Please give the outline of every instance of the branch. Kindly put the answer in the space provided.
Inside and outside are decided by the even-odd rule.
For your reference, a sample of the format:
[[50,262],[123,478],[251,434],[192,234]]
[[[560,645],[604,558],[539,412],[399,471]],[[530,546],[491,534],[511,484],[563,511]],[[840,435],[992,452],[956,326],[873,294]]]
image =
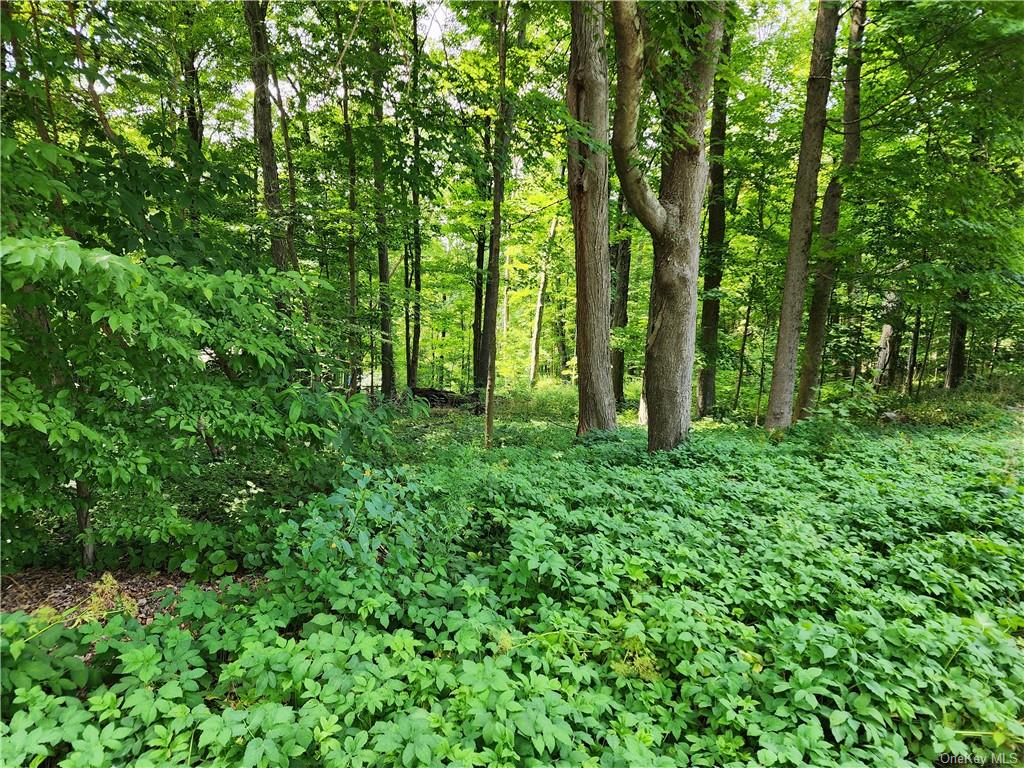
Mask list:
[[637,218],[653,236],[658,237],[664,230],[667,217],[667,212],[644,178],[638,167],[637,131],[643,80],[643,45],[638,8],[635,0],[615,0],[612,5],[617,54],[617,93],[613,127],[612,151],[623,194]]

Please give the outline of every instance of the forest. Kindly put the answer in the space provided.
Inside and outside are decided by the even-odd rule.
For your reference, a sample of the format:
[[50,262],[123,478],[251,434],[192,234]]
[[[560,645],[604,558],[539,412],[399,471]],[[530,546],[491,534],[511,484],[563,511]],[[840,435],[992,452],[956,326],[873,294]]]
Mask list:
[[2,0],[0,14],[0,764],[35,768],[282,767],[927,768],[1024,762],[1024,3],[972,0]]

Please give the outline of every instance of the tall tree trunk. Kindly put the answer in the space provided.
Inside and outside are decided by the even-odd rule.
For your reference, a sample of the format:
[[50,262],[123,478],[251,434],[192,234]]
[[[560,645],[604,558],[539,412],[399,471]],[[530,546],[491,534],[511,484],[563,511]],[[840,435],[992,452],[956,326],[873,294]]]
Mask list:
[[968,326],[966,316],[966,308],[970,298],[969,289],[962,288],[957,290],[950,314],[950,326],[949,343],[944,388],[950,390],[957,388],[961,383],[965,374],[966,362],[966,341]]
[[813,43],[796,180],[793,197],[786,269],[769,398],[764,424],[769,430],[790,426],[793,413],[793,398],[805,293],[822,149],[836,32],[841,5],[834,0],[819,0]]
[[472,334],[472,358],[473,388],[480,391],[486,387],[486,360],[484,354],[483,331],[483,315],[485,272],[488,247],[486,226],[481,224],[476,236],[476,261],[473,281],[474,291],[474,310]]
[[[710,198],[708,204],[707,257],[705,261],[703,290],[705,295],[702,303],[700,341],[704,362],[697,381],[697,411],[699,416],[709,416],[714,409],[716,397],[715,384],[717,368],[720,303],[718,292],[721,285],[726,249],[726,212],[724,160],[729,87],[727,78],[719,77],[715,80],[708,153],[710,168]],[[730,54],[731,36],[725,33],[722,44],[722,57],[727,59]]]
[[745,369],[745,355],[749,334],[751,313],[756,282],[756,278],[752,278],[749,286],[745,312],[739,357],[737,381],[732,407],[733,411],[738,408],[742,387]]
[[859,159],[861,140],[860,117],[860,76],[862,64],[863,31],[866,18],[866,0],[854,0],[851,10],[844,93],[843,132],[844,137],[842,158],[839,170],[831,178],[823,198],[819,234],[821,245],[819,258],[815,266],[811,301],[808,316],[808,328],[797,394],[796,418],[803,418],[809,414],[814,392],[819,382],[827,333],[826,329],[837,266],[834,254],[835,238],[838,229],[843,188],[843,175],[849,172]]
[[270,221],[272,262],[278,270],[287,271],[290,264],[286,232],[282,226],[284,218],[280,197],[280,184],[273,138],[273,130],[269,84],[269,50],[266,26],[268,0],[244,0],[244,13],[250,36],[252,55],[251,74],[254,85],[254,105],[253,114],[254,134],[259,150],[263,182],[264,204]]
[[[204,135],[204,118],[198,64],[199,50],[190,46],[179,56],[186,99],[185,104],[186,123],[191,141],[187,154],[190,159],[188,171],[188,179],[194,195],[201,181],[201,172],[200,159]],[[189,207],[188,216],[192,224],[193,230],[198,238],[199,214],[195,207]],[[194,6],[186,6],[184,15],[185,21],[191,31],[194,21]]]
[[[623,194],[638,219],[651,234],[654,247],[654,270],[645,358],[644,387],[648,416],[648,451],[673,449],[687,436],[691,419],[693,365],[695,354],[700,219],[708,172],[704,138],[707,104],[717,63],[725,15],[724,3],[709,3],[694,7],[701,33],[686,35],[692,58],[685,74],[678,73],[686,98],[662,98],[662,119],[665,126],[662,171],[658,195],[653,193],[637,164],[637,127],[642,96],[645,59],[642,16],[635,0],[621,0],[612,4],[617,53],[617,94],[612,148]],[[675,53],[661,53],[662,58],[675,58]]]
[[568,377],[565,372],[570,358],[566,330],[566,306],[562,294],[562,281],[556,271],[555,282],[555,292],[557,297],[555,303],[555,315],[554,320],[556,348],[558,363],[557,377],[567,381]]
[[[631,261],[631,236],[622,234],[628,219],[623,210],[624,200],[620,195],[617,229],[619,239],[610,250],[613,261],[613,293],[610,323],[611,329],[624,328],[628,325],[628,307]],[[625,358],[624,350],[620,347],[614,347],[610,350],[613,392],[617,404],[622,405],[625,401],[624,392]]]
[[921,387],[922,386],[931,352],[932,343],[937,317],[934,313],[929,321],[926,336],[924,352],[919,366],[918,380],[915,394],[919,396]]
[[390,272],[388,248],[388,235],[385,192],[383,126],[383,88],[384,66],[382,48],[380,38],[381,32],[377,29],[373,52],[375,60],[373,72],[373,117],[377,135],[373,156],[373,169],[375,193],[375,215],[378,262],[378,277],[381,344],[381,395],[384,400],[393,400],[395,396],[395,382],[390,289]]
[[902,341],[905,328],[905,317],[901,308],[894,318],[893,332],[890,341],[890,353],[887,367],[885,371],[885,383],[887,387],[895,386],[901,373],[902,353]]
[[876,387],[882,386],[888,379],[890,368],[897,353],[895,348],[898,337],[896,328],[899,321],[898,317],[901,311],[899,300],[894,293],[890,292],[886,294],[884,305],[884,322],[880,334],[877,350],[874,381]]
[[412,281],[410,270],[410,259],[411,249],[410,244],[407,240],[403,245],[403,301],[404,335],[406,358],[406,383],[409,388],[413,386],[411,381],[414,377],[411,365],[411,328],[410,305],[410,296]]
[[278,109],[285,152],[288,189],[289,197],[289,206],[286,218],[286,239],[290,264],[295,271],[300,271],[294,241],[295,222],[297,217],[297,196],[295,171],[290,132],[290,119],[281,93],[275,66],[271,63],[270,70],[274,88],[274,100]]
[[922,314],[920,304],[916,309],[907,366],[907,373],[904,388],[905,394],[912,395],[915,375],[917,368],[917,363]]
[[492,156],[492,213],[483,327],[484,344],[487,363],[487,380],[485,406],[485,448],[489,449],[492,444],[495,400],[494,393],[496,382],[496,339],[501,242],[502,206],[504,198],[505,170],[510,140],[510,109],[506,87],[506,65],[507,31],[510,0],[499,0],[496,16],[498,71],[498,91],[499,97],[494,152]]
[[758,391],[755,409],[754,427],[758,426],[759,418],[760,420],[761,405],[763,397],[766,373],[767,347],[767,340],[770,328],[773,324],[774,320],[769,312],[766,309],[765,325],[762,331]]
[[610,268],[608,250],[608,157],[604,148],[608,142],[608,79],[604,37],[604,0],[584,0],[570,4],[571,42],[567,91],[568,114],[588,133],[586,141],[572,136],[568,143],[568,194],[573,217],[576,277],[577,361],[579,404],[578,435],[593,430],[613,430],[617,424],[610,360]]
[[357,288],[358,282],[357,257],[357,175],[356,152],[349,108],[349,85],[346,72],[344,69],[342,75],[343,99],[343,130],[346,147],[348,187],[347,204],[349,215],[346,246],[348,275],[349,367],[349,391],[355,393],[359,388],[361,355],[359,350],[360,342],[360,335],[358,323],[358,301]]
[[558,217],[556,213],[552,218],[545,250],[542,256],[538,284],[538,290],[533,323],[531,342],[531,353],[529,374],[531,387],[535,385],[538,376],[544,305],[546,293],[548,274],[548,268],[556,233]]
[[75,500],[76,518],[80,534],[82,538],[82,546],[83,564],[88,567],[93,565],[95,561],[95,541],[90,519],[91,515],[92,497],[91,490],[84,479],[77,479],[76,484],[76,496]]
[[421,231],[420,190],[421,146],[419,102],[420,45],[417,26],[418,22],[417,1],[412,2],[412,49],[411,96],[413,107],[413,153],[411,177],[411,192],[413,212],[412,231],[412,332],[411,347],[407,349],[407,371],[408,387],[413,388],[417,387],[420,352],[421,324],[421,300],[422,280],[421,257],[422,252]]

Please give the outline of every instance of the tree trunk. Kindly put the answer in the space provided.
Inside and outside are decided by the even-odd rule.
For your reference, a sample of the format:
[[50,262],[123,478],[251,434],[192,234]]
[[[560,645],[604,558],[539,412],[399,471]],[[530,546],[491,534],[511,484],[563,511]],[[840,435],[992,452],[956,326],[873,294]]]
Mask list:
[[917,367],[917,361],[921,324],[921,307],[917,306],[915,313],[915,318],[912,333],[910,349],[908,356],[907,371],[904,389],[905,393],[909,395],[913,395],[913,387],[915,374]]
[[[708,416],[713,412],[716,398],[715,381],[717,369],[720,302],[718,291],[721,285],[726,249],[726,212],[724,159],[729,86],[726,78],[720,77],[715,80],[709,143],[710,185],[710,197],[708,205],[707,257],[705,261],[703,290],[705,295],[702,304],[700,342],[704,360],[697,382],[697,411],[699,416]],[[731,44],[730,34],[725,34],[722,44],[722,58],[729,58]]]
[[410,270],[410,260],[411,246],[407,240],[403,245],[403,302],[404,336],[406,356],[406,383],[408,387],[412,388],[410,381],[413,376],[411,365],[411,328],[410,305],[410,294],[412,282]]
[[928,323],[928,329],[926,335],[924,352],[921,357],[921,361],[918,367],[919,369],[917,385],[915,394],[919,396],[921,387],[926,373],[936,322],[936,316],[934,313]]
[[565,381],[568,377],[565,373],[570,357],[566,333],[565,302],[561,295],[562,282],[560,278],[556,272],[555,287],[557,298],[555,304],[555,316],[554,320],[556,348],[558,363],[557,377]]
[[251,74],[254,85],[254,104],[253,115],[254,135],[258,146],[263,180],[264,203],[270,221],[272,262],[279,271],[288,271],[290,262],[287,241],[287,233],[282,227],[284,219],[280,197],[280,184],[273,138],[273,129],[269,88],[269,50],[266,26],[268,0],[244,0],[244,13],[250,36],[252,55]]
[[860,77],[862,62],[863,31],[866,18],[866,0],[854,0],[851,10],[844,95],[843,130],[844,135],[842,159],[839,171],[831,177],[823,199],[819,235],[821,244],[819,260],[815,266],[811,302],[808,315],[808,328],[797,394],[796,418],[803,418],[809,414],[815,390],[819,383],[825,344],[827,336],[826,329],[837,266],[833,252],[839,223],[844,174],[849,172],[859,159],[861,140],[860,117]]
[[[717,62],[724,21],[724,3],[707,4],[695,7],[701,33],[686,35],[694,30],[679,30],[688,40],[692,59],[685,73],[677,73],[687,92],[685,102],[662,93],[662,121],[665,128],[662,171],[658,196],[650,189],[637,164],[637,127],[642,96],[645,55],[641,13],[635,0],[621,0],[612,4],[617,53],[617,94],[612,147],[623,194],[639,221],[651,232],[654,248],[654,269],[645,359],[644,387],[648,418],[648,451],[672,449],[687,436],[691,420],[692,380],[696,341],[696,321],[700,218],[708,171],[704,142],[705,114]],[[661,52],[660,57],[672,62],[676,54]]]
[[894,319],[893,332],[890,341],[890,353],[888,361],[888,365],[885,371],[885,383],[887,387],[891,387],[895,386],[899,378],[901,372],[902,350],[902,340],[905,327],[905,318],[901,309]]
[[877,358],[875,368],[874,385],[879,388],[886,381],[894,358],[897,353],[894,348],[897,337],[896,328],[898,320],[897,316],[901,310],[899,301],[895,294],[890,292],[886,294],[884,305],[884,315],[885,321],[882,327],[877,348]]
[[487,365],[487,380],[485,406],[485,448],[489,449],[492,445],[494,413],[494,391],[496,384],[496,339],[501,242],[502,208],[504,197],[505,168],[510,140],[510,112],[506,89],[506,63],[507,31],[510,0],[499,0],[499,6],[496,14],[498,71],[498,91],[499,97],[494,152],[492,156],[492,213],[483,324],[483,336]]
[[542,257],[539,276],[538,289],[531,340],[530,377],[530,386],[535,386],[538,375],[544,305],[546,293],[549,260],[553,247],[557,225],[557,214],[552,217],[545,251]]
[[840,6],[835,0],[819,0],[808,83],[797,172],[792,205],[786,269],[779,320],[779,327],[767,410],[764,424],[767,429],[787,428],[792,421],[794,389],[805,293],[822,149],[834,49]]
[[950,315],[949,347],[944,385],[944,389],[951,390],[957,388],[962,382],[965,373],[966,361],[966,340],[968,326],[966,316],[966,306],[970,299],[969,289],[959,289],[956,293]]
[[411,175],[411,192],[413,212],[412,233],[412,333],[411,348],[407,349],[407,371],[408,387],[413,388],[417,387],[420,350],[421,326],[421,300],[422,280],[421,257],[422,252],[421,233],[420,188],[421,146],[419,105],[420,101],[419,84],[420,58],[420,47],[417,28],[418,17],[416,0],[412,4],[412,61],[411,96],[413,107],[413,153]]
[[88,567],[93,565],[95,561],[95,544],[90,520],[92,499],[91,489],[83,479],[77,479],[76,484],[76,496],[75,503],[77,524],[82,540],[82,548],[83,564]]
[[474,310],[472,334],[472,352],[473,388],[477,390],[483,390],[486,385],[486,360],[484,354],[483,329],[483,313],[486,258],[488,250],[487,236],[485,225],[481,224],[476,237],[476,261],[473,281],[474,291]]
[[287,110],[282,97],[275,66],[271,65],[270,70],[274,88],[274,100],[278,109],[285,152],[289,201],[289,206],[286,217],[286,239],[290,264],[296,272],[300,269],[294,242],[295,223],[297,216],[297,196],[295,172],[290,133],[290,122]]
[[592,430],[613,430],[616,425],[616,412],[610,362],[610,268],[608,250],[608,158],[604,148],[608,142],[608,79],[604,37],[604,9],[602,0],[587,0],[570,4],[571,42],[567,91],[568,114],[588,133],[586,141],[571,136],[568,143],[568,192],[573,218],[576,277],[576,339],[579,404],[578,435]]
[[379,32],[374,42],[373,97],[373,117],[378,139],[374,142],[373,167],[375,194],[375,214],[378,266],[379,305],[381,341],[381,395],[384,400],[393,400],[395,396],[394,354],[393,350],[387,220],[385,194],[383,126],[383,88],[384,66]]
[[[628,323],[628,306],[631,260],[631,236],[621,237],[610,250],[614,259],[613,270],[613,296],[610,323],[611,328],[625,328]],[[625,358],[623,348],[613,347],[610,351],[613,392],[617,404],[623,405],[625,401],[624,394]],[[622,200],[620,196],[619,231],[623,228],[622,223],[626,218],[621,210]]]
[[[204,113],[201,94],[198,64],[199,51],[193,47],[188,47],[180,57],[183,82],[187,98],[185,103],[186,123],[192,143],[188,154],[192,159],[189,180],[191,184],[199,186],[198,161],[204,139]],[[194,23],[194,7],[188,6],[185,10],[185,21],[190,30]],[[198,212],[190,209],[189,214],[194,226],[199,222]]]
[[758,392],[756,402],[754,424],[757,428],[760,417],[760,412],[764,391],[766,371],[767,347],[767,340],[770,326],[773,324],[773,319],[770,314],[766,311],[765,326],[762,331],[761,346],[761,356],[759,370],[759,375]]
[[357,171],[355,145],[349,110],[349,86],[346,73],[343,69],[342,79],[343,95],[343,127],[347,153],[348,191],[348,200],[349,220],[347,230],[348,306],[349,334],[349,368],[350,374],[349,391],[355,393],[359,388],[361,354],[359,354],[360,338],[358,323],[358,299],[357,292],[358,276],[356,254],[357,256]]
[[739,353],[739,357],[737,381],[732,407],[733,411],[737,410],[742,389],[743,380],[745,369],[745,354],[749,335],[751,314],[754,292],[756,284],[756,278],[752,278],[749,286],[744,319],[743,331]]

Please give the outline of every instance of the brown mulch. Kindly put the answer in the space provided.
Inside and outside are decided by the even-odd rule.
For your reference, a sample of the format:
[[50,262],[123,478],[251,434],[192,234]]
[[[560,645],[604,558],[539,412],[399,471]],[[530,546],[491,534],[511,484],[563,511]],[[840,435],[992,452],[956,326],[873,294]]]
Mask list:
[[[23,611],[31,613],[46,606],[62,614],[69,611],[68,620],[72,620],[79,609],[88,604],[90,598],[97,590],[102,574],[91,574],[81,579],[72,569],[28,569],[15,574],[4,575],[0,581],[0,610],[7,612]],[[163,607],[165,589],[177,594],[190,579],[188,575],[180,572],[136,572],[125,570],[116,570],[109,572],[116,582],[119,596],[127,598],[137,606],[137,617],[141,624],[149,624],[157,614],[164,613],[169,609]],[[256,575],[246,574],[235,578],[250,583],[258,579]],[[216,583],[199,583],[200,588],[217,591]]]

